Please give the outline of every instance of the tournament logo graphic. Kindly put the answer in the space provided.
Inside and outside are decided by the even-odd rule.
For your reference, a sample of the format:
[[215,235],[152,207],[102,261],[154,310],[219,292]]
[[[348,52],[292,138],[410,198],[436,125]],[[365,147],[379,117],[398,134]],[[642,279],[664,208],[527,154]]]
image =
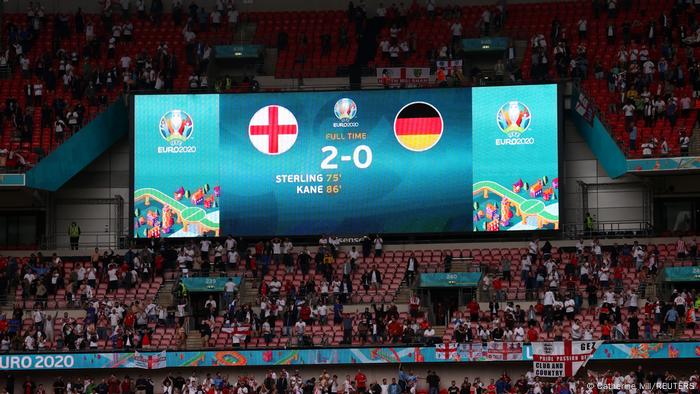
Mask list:
[[518,101],[510,101],[510,102],[503,104],[499,110],[496,118],[499,129],[510,137],[518,137],[530,127],[531,115],[529,108],[524,104]]
[[185,145],[184,143],[191,138],[194,130],[192,117],[184,111],[179,109],[175,109],[167,112],[162,116],[159,125],[159,132],[161,136],[170,146],[157,146],[157,154],[167,154],[196,153],[197,147],[193,145]]
[[258,110],[252,117],[249,123],[249,137],[252,144],[257,150],[267,155],[278,155],[290,150],[296,141],[298,134],[298,124],[297,120],[292,112],[286,108],[278,105],[268,105]]
[[352,99],[348,98],[340,98],[335,104],[334,109],[334,113],[337,119],[341,121],[350,121],[356,116],[357,112],[357,105]]
[[193,121],[191,116],[182,110],[177,109],[166,112],[161,118],[159,126],[159,130],[162,137],[171,145],[180,145],[191,137],[193,132]]
[[514,100],[506,103],[501,106],[496,115],[496,123],[501,132],[505,133],[510,138],[497,138],[495,141],[497,146],[508,145],[531,145],[535,143],[534,137],[522,138],[520,136],[529,129],[531,124],[531,113],[529,108],[521,102]]
[[428,150],[435,146],[441,138],[444,127],[443,119],[439,111],[433,105],[426,102],[417,101],[408,104],[401,108],[397,114],[394,123],[394,133],[399,143],[406,149],[416,152],[420,152]]

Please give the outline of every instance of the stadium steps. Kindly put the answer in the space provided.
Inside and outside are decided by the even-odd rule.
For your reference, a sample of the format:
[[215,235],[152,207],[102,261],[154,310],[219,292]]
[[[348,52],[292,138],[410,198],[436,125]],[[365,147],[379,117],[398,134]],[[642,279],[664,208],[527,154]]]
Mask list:
[[262,75],[275,75],[276,68],[278,55],[278,50],[275,48],[265,48],[264,53],[264,59],[262,67],[263,69]]
[[700,127],[696,122],[696,125],[694,126],[691,138],[689,150],[689,154],[692,155],[700,155]]
[[202,339],[200,333],[196,330],[192,329],[187,333],[186,348],[189,349],[201,349],[202,347]]
[[408,304],[410,299],[411,295],[413,289],[412,289],[408,287],[404,284],[403,283],[397,292],[396,295],[394,302],[396,304]]
[[243,305],[248,304],[254,305],[259,304],[258,299],[258,287],[255,280],[250,279],[246,278],[241,284],[239,291],[239,295],[240,299],[239,301],[239,305]]
[[436,325],[432,327],[435,331],[435,337],[444,338],[445,335],[447,331],[447,326],[445,325],[438,326]]
[[12,312],[12,307],[15,303],[16,299],[16,287],[11,285],[9,289],[1,289],[4,291],[0,295],[0,311],[7,312],[3,309],[9,308],[10,316]]
[[458,259],[454,259],[452,263],[451,272],[470,272],[470,267],[474,266],[473,265],[472,261]]
[[[515,54],[515,63],[519,66],[521,66],[523,62],[525,54],[528,48],[529,42],[526,40],[515,40],[514,42]],[[506,55],[507,57],[507,52]]]
[[657,287],[653,280],[648,280],[646,281],[642,281],[639,283],[638,294],[641,299],[655,299],[657,296]]
[[257,24],[253,22],[246,22],[242,23],[239,23],[234,34],[233,41],[242,44],[252,44],[256,34],[257,28]]
[[175,285],[175,280],[171,279],[164,282],[159,289],[155,299],[155,303],[159,305],[170,306],[174,305],[175,299],[173,292]]

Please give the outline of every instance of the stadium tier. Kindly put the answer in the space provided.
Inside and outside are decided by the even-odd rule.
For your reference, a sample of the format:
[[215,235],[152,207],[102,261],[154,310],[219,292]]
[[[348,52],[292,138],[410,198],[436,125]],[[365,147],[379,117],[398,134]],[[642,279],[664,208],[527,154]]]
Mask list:
[[700,92],[698,0],[440,1],[382,2],[378,0],[341,1],[135,0],[42,3],[17,0],[0,5],[0,255],[0,394],[378,394],[700,394],[700,276],[697,234],[700,229],[700,144],[696,143]]
[[[125,91],[151,89],[181,92],[193,87],[214,89],[206,76],[214,45],[227,43],[248,26],[253,26],[251,42],[278,50],[273,74],[278,78],[336,77],[358,61],[358,45],[373,53],[367,64],[369,69],[399,66],[434,68],[434,61],[452,59],[454,40],[485,35],[491,33],[529,42],[523,53],[506,58],[509,75],[521,68],[523,81],[582,77],[584,91],[589,94],[615,139],[630,157],[675,156],[686,154],[696,121],[695,95],[698,76],[690,28],[686,27],[681,8],[668,1],[642,1],[638,7],[626,8],[622,3],[613,15],[603,6],[594,7],[587,1],[511,4],[506,11],[520,17],[507,19],[501,6],[438,7],[429,11],[423,4],[385,8],[380,18],[358,7],[353,11],[242,12],[230,7],[220,10],[217,17],[194,10],[195,16],[166,12],[158,17],[141,18],[114,12],[107,18],[100,14],[45,15],[40,18],[23,14],[4,14],[5,40],[4,80],[0,81],[4,111],[2,146],[8,159],[5,166],[12,169],[29,167],[82,127]],[[357,27],[376,36],[376,41],[364,42],[358,39]],[[219,89],[233,91],[246,89],[248,81],[236,85],[224,84]],[[396,59],[390,53],[395,46],[401,51]]]
[[[224,250],[224,244],[213,246],[214,253],[202,252],[199,245],[189,244],[178,251],[128,253],[122,256],[104,254],[65,262],[56,255],[43,263],[41,255],[27,258],[3,258],[5,288],[17,288],[7,305],[15,308],[0,320],[2,350],[46,351],[55,350],[186,349],[190,346],[215,349],[360,345],[404,345],[481,341],[528,342],[569,339],[600,339],[617,341],[695,339],[695,310],[699,305],[695,290],[656,295],[666,268],[689,267],[695,260],[692,244],[688,243],[688,255],[676,251],[677,244],[605,246],[579,244],[560,250],[546,245],[533,256],[530,248],[496,249],[388,250],[377,256],[361,257],[357,251],[336,252],[337,259],[322,250],[318,256],[304,252],[275,255],[264,251],[259,255]],[[484,275],[474,284],[466,305],[425,298],[430,276],[452,271],[456,277],[464,269],[477,270]],[[679,326],[669,326],[665,314],[676,307]],[[208,240],[201,247],[208,248]]]

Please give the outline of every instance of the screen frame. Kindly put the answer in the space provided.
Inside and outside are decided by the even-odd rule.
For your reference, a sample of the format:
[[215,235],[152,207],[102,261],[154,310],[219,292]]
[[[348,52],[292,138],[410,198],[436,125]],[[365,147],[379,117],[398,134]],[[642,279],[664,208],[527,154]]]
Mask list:
[[[433,87],[405,88],[400,90],[475,89],[489,87],[556,85],[557,123],[557,166],[559,182],[559,228],[554,230],[532,230],[491,232],[481,231],[453,232],[405,233],[381,233],[382,238],[386,241],[404,243],[452,242],[465,240],[482,241],[508,241],[537,238],[546,239],[561,239],[564,234],[563,225],[566,214],[565,204],[561,203],[566,191],[566,183],[564,159],[564,137],[565,133],[564,104],[564,95],[565,83],[560,81],[555,82],[544,81],[532,83],[506,84],[491,84],[479,86]],[[149,238],[135,238],[133,222],[134,203],[135,149],[135,102],[137,96],[195,95],[202,94],[235,95],[261,94],[280,95],[295,93],[334,92],[351,94],[357,90],[342,89],[338,90],[310,90],[288,90],[277,92],[256,91],[228,93],[210,91],[184,92],[160,92],[152,91],[136,92],[129,95],[128,100],[129,127],[128,136],[130,146],[129,157],[129,226],[128,237],[133,243],[149,242]],[[297,235],[273,234],[275,235],[253,235],[242,237],[246,239],[268,239],[272,237],[283,237],[300,243],[317,242],[319,234]],[[217,237],[200,237],[158,238],[158,240],[179,241],[185,242],[196,239],[209,238],[207,239],[226,238],[229,234],[222,233]],[[334,234],[341,238],[350,238],[361,237],[366,234]],[[367,90],[380,90],[378,89],[363,89]],[[238,238],[235,233],[231,235]]]

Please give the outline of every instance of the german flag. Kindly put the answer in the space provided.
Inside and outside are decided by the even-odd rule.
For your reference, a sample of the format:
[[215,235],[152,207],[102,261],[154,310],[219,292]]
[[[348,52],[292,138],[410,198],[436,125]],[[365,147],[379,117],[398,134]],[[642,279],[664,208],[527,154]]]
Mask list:
[[394,124],[394,131],[397,139],[402,146],[409,150],[418,152],[427,150],[433,147],[440,140],[443,130],[443,120],[441,115],[435,107],[430,104],[423,102],[413,102],[403,107],[396,116]]

